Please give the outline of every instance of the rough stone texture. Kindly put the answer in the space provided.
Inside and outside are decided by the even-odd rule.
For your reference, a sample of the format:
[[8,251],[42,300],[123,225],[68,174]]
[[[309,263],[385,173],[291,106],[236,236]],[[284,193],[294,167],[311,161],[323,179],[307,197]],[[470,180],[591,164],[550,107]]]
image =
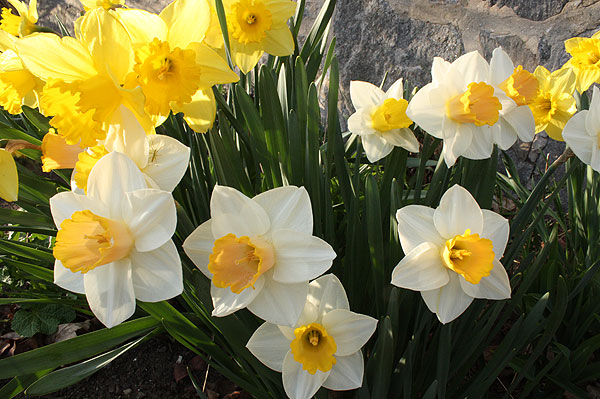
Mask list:
[[[337,49],[341,78],[341,97],[340,108],[345,118],[353,112],[348,92],[349,80],[363,80],[379,84],[387,71],[386,87],[402,76],[408,87],[422,86],[430,81],[430,70],[433,57],[438,56],[451,62],[466,51],[479,50],[488,60],[495,47],[502,46],[516,64],[521,64],[531,71],[538,65],[543,65],[552,71],[558,68],[569,58],[564,49],[564,40],[577,36],[591,36],[600,26],[600,0],[338,0],[332,28],[330,34],[337,37]],[[550,162],[564,150],[564,144],[550,140],[543,134],[537,136],[533,144],[519,143],[511,149],[511,153],[518,161],[522,179],[530,180],[536,168],[544,169],[545,154],[549,154]],[[82,10],[77,0],[39,0],[41,18],[56,27],[56,19],[49,16],[56,15],[69,27]],[[322,4],[323,0],[307,0],[302,33],[307,33]],[[137,0],[127,2],[131,6],[158,12],[168,1]]]

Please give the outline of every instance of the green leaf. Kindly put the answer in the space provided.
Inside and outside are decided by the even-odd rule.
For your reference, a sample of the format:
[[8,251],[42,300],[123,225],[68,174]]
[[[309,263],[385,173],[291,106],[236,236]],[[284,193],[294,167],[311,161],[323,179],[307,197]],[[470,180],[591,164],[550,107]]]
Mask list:
[[371,387],[371,397],[376,398],[383,398],[387,397],[392,370],[393,354],[393,335],[392,326],[390,318],[387,315],[379,324],[378,328],[379,334],[376,342],[375,347],[367,366],[368,380]]
[[58,304],[50,304],[41,307],[33,306],[28,309],[20,309],[15,314],[11,324],[12,329],[20,335],[24,337],[31,337],[37,333],[41,333],[46,335],[50,335],[56,332],[59,324],[71,322],[76,316],[75,312],[71,307]]
[[52,371],[54,369],[48,369],[46,370],[42,370],[35,373],[12,378],[12,379],[1,388],[0,389],[0,398],[12,399],[19,394],[39,378]]

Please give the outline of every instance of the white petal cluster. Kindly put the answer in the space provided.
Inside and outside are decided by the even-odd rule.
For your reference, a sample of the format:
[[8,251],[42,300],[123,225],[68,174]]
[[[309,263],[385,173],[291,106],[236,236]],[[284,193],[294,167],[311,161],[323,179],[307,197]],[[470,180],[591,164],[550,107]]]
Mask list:
[[[481,210],[473,196],[461,186],[455,185],[446,192],[441,199],[439,206],[435,209],[419,205],[410,205],[398,210],[396,215],[400,240],[405,256],[393,270],[391,283],[399,287],[419,291],[429,309],[434,312],[442,323],[448,323],[462,314],[475,298],[483,298],[497,300],[509,298],[511,290],[507,273],[500,261],[505,249],[509,235],[508,220],[490,210]],[[442,255],[446,241],[467,231],[492,241],[494,254],[493,267],[488,277],[482,277],[478,284],[472,284],[462,276],[445,266]]]
[[146,302],[156,302],[172,298],[180,294],[183,288],[181,262],[175,245],[171,239],[176,227],[176,215],[175,204],[170,192],[147,188],[146,181],[138,167],[124,153],[112,152],[98,161],[89,175],[87,196],[69,192],[59,193],[50,199],[50,208],[56,225],[59,229],[64,220],[71,218],[74,212],[88,210],[101,217],[125,223],[133,239],[133,246],[128,255],[116,261],[98,266],[84,273],[73,272],[56,259],[54,270],[54,282],[65,289],[85,295],[92,311],[101,322],[108,327],[115,326],[130,317],[135,311],[136,299]]
[[562,134],[565,141],[579,159],[584,163],[591,166],[593,170],[600,172],[600,91],[596,85],[593,89],[593,94],[589,109],[581,111],[574,115],[566,124],[563,130]]
[[318,370],[313,374],[303,369],[302,364],[295,360],[290,346],[295,337],[294,328],[268,323],[262,324],[255,332],[247,343],[247,348],[264,364],[274,370],[282,373],[283,383],[286,394],[293,399],[310,399],[321,386],[331,390],[348,390],[358,388],[362,385],[364,363],[361,348],[375,331],[377,321],[371,317],[350,311],[347,297],[341,282],[331,273],[311,282],[303,312],[294,327],[298,327],[312,323],[320,323],[335,341],[338,350],[334,353],[335,363],[329,371],[325,372]]
[[376,109],[381,106],[388,99],[393,99],[398,100],[403,99],[403,84],[400,78],[385,92],[378,87],[370,83],[361,81],[350,81],[350,92],[352,103],[357,111],[348,118],[348,129],[352,133],[360,136],[367,157],[370,162],[376,162],[389,154],[395,146],[399,146],[411,152],[419,152],[419,144],[412,131],[408,128],[402,128],[394,129],[383,132],[374,128],[372,116]]
[[313,224],[312,208],[308,194],[304,188],[290,186],[273,189],[260,194],[251,199],[233,188],[222,186],[215,186],[210,202],[211,218],[198,227],[185,241],[183,245],[185,252],[205,275],[212,280],[214,275],[209,269],[210,257],[213,252],[215,241],[230,234],[261,242],[272,249],[274,254],[274,264],[269,270],[259,276],[253,286],[244,289],[238,294],[228,287],[221,288],[212,283],[211,292],[214,308],[212,314],[219,317],[228,315],[242,308],[246,308],[262,319],[275,324],[294,326],[302,311],[308,291],[309,280],[318,277],[330,268],[336,255],[332,247],[320,238],[312,236]]

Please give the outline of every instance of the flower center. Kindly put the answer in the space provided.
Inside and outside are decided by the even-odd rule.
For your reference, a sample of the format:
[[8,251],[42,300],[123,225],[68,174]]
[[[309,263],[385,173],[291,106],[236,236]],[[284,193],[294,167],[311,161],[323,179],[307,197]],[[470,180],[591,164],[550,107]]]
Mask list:
[[570,52],[573,58],[572,62],[577,68],[581,69],[585,69],[598,68],[598,63],[600,60],[600,40],[596,39],[589,38],[581,41],[577,47],[573,48]]
[[465,280],[473,284],[478,284],[482,277],[489,276],[490,272],[493,268],[494,253],[492,240],[484,238],[480,238],[478,234],[470,234],[470,229],[467,229],[463,235],[458,235],[451,239],[447,240],[442,251],[442,256],[443,262],[446,267],[463,276]]
[[538,95],[529,106],[532,111],[535,121],[536,125],[546,124],[551,120],[557,109],[557,104],[553,101],[551,93],[545,92]]
[[446,104],[447,116],[458,123],[473,123],[477,126],[482,126],[485,124],[492,126],[498,121],[499,115],[499,110],[503,109],[498,98],[494,96],[494,91],[493,87],[483,82],[473,83],[469,84],[467,90],[463,93],[455,96],[448,100]]
[[513,74],[504,81],[498,86],[519,106],[530,104],[532,103],[538,94],[539,83],[537,78],[531,73],[523,69],[521,65],[520,65],[515,68]]
[[380,132],[385,132],[396,129],[405,128],[412,124],[412,120],[406,115],[406,110],[409,103],[403,99],[398,100],[391,98],[385,100],[383,104],[376,108],[371,114],[372,128]]
[[302,364],[303,369],[307,371],[311,374],[315,374],[317,370],[324,372],[331,370],[336,361],[334,355],[337,350],[337,346],[333,337],[329,335],[323,326],[317,322],[299,327],[294,330],[295,338],[290,344],[291,351],[296,361]]
[[89,175],[93,167],[103,156],[108,154],[108,152],[103,145],[98,145],[94,147],[90,147],[85,151],[80,152],[78,156],[78,160],[75,165],[75,172],[74,179],[78,188],[83,189],[87,194],[87,184]]
[[148,112],[153,115],[167,115],[170,110],[170,103],[174,101],[180,104],[191,102],[192,97],[199,89],[202,72],[201,68],[196,62],[196,55],[195,50],[175,48],[171,51],[169,44],[156,38],[152,42],[136,51],[134,69],[138,76],[137,80],[146,96],[146,107]]
[[64,266],[72,271],[85,273],[99,266],[113,262],[126,257],[134,246],[134,239],[126,224],[122,222],[105,218],[97,215],[88,210],[74,212],[70,219],[65,219],[60,226],[53,251],[54,257],[62,262]]
[[229,25],[228,27],[232,36],[242,44],[246,44],[255,42],[259,42],[266,37],[266,31],[270,30],[272,23],[272,17],[271,13],[260,0],[241,0],[231,6],[231,11],[227,17]]
[[248,236],[237,237],[233,234],[228,234],[215,241],[212,253],[209,257],[209,262],[208,269],[213,275],[212,281],[215,286],[221,288],[229,287],[233,293],[239,294],[245,289],[251,286],[254,288],[254,284],[261,275],[273,267],[274,263],[274,251],[270,244],[259,238],[253,238],[252,242]]

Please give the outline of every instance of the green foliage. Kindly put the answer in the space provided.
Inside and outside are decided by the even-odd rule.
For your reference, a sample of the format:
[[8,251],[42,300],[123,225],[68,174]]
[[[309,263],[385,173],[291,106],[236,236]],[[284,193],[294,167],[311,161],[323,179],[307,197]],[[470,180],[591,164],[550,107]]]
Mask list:
[[24,337],[31,337],[38,333],[49,335],[56,332],[59,324],[66,323],[73,321],[76,315],[74,310],[68,306],[57,304],[47,304],[49,305],[37,306],[33,305],[25,306],[14,314],[11,324],[12,329],[20,335]]

